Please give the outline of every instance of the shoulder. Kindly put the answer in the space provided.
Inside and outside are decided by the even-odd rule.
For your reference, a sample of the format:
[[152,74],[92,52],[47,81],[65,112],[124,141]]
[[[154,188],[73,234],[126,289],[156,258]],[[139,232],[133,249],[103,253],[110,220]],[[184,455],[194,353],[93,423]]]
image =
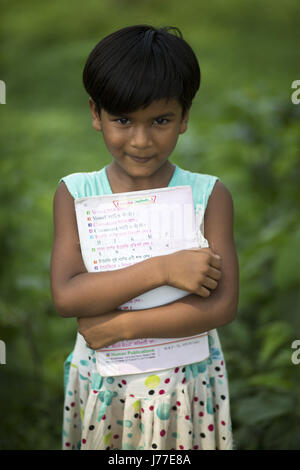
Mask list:
[[218,203],[222,203],[223,202],[229,204],[229,203],[233,205],[233,201],[231,193],[227,187],[225,186],[223,182],[218,179],[219,180],[216,180],[211,193],[209,200],[209,204],[211,205],[217,201]]
[[63,196],[68,197],[68,195],[74,199],[78,197],[78,189],[82,184],[85,178],[85,173],[84,173],[76,172],[78,173],[73,173],[63,176],[58,182],[58,186],[55,195],[55,200],[56,198],[65,197]]
[[54,196],[54,203],[59,202],[66,199],[69,200],[73,200],[73,197],[68,189],[66,182],[62,179],[61,179],[56,189]]
[[64,221],[71,216],[73,219],[75,214],[74,199],[70,193],[64,181],[61,181],[58,186],[54,195],[53,202],[53,207],[54,221],[55,225],[59,224]]
[[196,172],[179,168],[177,164],[177,168],[178,167],[180,172],[180,176],[186,183],[196,187],[196,189],[202,188],[203,189],[208,189],[214,186],[215,181],[219,179],[218,176],[213,175],[204,173]]
[[206,210],[207,204],[215,185],[216,181],[218,181],[218,176],[208,174],[204,173],[195,172],[187,170],[180,168],[179,177],[180,175],[180,180],[178,184],[190,185],[192,189],[195,206],[202,207],[204,206],[204,210]]
[[207,206],[205,213],[205,226],[208,232],[214,231],[218,230],[225,235],[225,232],[233,234],[234,202],[230,190],[219,180],[217,180],[214,185],[213,189],[209,198]]
[[75,199],[79,198],[92,196],[103,193],[105,189],[103,185],[104,178],[103,169],[98,171],[84,172],[80,172],[72,173],[66,176],[62,177],[59,181],[59,183],[63,182],[71,195]]

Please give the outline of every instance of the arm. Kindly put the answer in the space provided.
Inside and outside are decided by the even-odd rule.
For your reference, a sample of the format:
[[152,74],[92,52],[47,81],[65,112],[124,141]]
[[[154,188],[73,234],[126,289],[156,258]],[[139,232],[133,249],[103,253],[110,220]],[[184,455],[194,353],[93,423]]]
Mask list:
[[206,298],[193,294],[178,300],[171,304],[149,310],[138,311],[130,311],[124,319],[124,333],[129,339],[148,337],[172,337],[189,336],[222,326],[233,321],[237,312],[239,291],[239,275],[238,260],[235,246],[233,229],[234,213],[232,197],[229,191],[222,182],[217,181],[208,202],[204,222],[204,236],[217,254],[221,256],[222,264],[222,276],[216,289]]
[[64,317],[84,317],[100,315],[113,310],[129,300],[147,291],[164,284],[163,270],[160,265],[160,257],[154,257],[119,270],[95,273],[88,273],[82,260],[73,198],[68,191],[64,183],[60,183],[54,198],[54,236],[51,260],[51,287],[53,302],[58,313]]
[[222,275],[217,287],[209,297],[202,297],[198,295],[192,294],[167,305],[146,310],[132,311],[121,313],[117,311],[113,311],[101,318],[87,319],[79,319],[79,330],[94,350],[124,339],[131,339],[151,337],[181,337],[190,336],[216,328],[231,322],[235,317],[238,305],[239,285],[239,275],[238,260],[235,247],[233,232],[233,203],[230,193],[224,185],[218,181],[215,186],[207,205],[204,224],[205,232],[205,237],[216,253],[220,254],[222,261]]
[[78,330],[84,337],[88,346],[93,349],[99,349],[122,340],[130,340],[149,337],[152,338],[171,338],[192,336],[224,325],[232,320],[233,316],[222,301],[213,297],[203,298],[195,294],[191,294],[182,299],[176,301],[167,305],[144,310],[123,312],[116,310],[100,316],[86,318],[78,318]]

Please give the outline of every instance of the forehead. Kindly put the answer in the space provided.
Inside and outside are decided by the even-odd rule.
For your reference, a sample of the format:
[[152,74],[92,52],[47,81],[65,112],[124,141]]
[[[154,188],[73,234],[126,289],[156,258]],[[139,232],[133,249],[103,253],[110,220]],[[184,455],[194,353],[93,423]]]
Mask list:
[[[138,110],[128,113],[122,113],[122,115],[130,116],[139,119],[155,118],[156,117],[167,114],[181,115],[182,109],[181,105],[177,99],[171,98],[173,99],[162,99],[156,100],[146,107],[139,108]],[[111,113],[106,113],[109,114]]]

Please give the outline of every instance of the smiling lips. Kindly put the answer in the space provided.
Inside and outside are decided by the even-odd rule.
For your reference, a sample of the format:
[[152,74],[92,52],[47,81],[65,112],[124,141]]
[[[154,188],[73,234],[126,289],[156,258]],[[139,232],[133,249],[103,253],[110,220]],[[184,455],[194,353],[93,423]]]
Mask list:
[[145,158],[139,157],[134,157],[130,155],[128,155],[130,158],[137,162],[143,163],[147,162],[153,158],[153,156]]

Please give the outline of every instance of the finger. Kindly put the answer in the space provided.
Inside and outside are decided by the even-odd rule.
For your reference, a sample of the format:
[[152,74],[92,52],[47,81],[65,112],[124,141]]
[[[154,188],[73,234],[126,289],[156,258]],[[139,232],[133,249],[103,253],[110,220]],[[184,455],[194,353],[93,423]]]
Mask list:
[[213,279],[209,277],[207,277],[202,284],[204,286],[208,288],[209,289],[213,289],[214,291],[218,285],[218,283]]
[[222,275],[222,273],[220,269],[216,269],[216,268],[210,266],[210,267],[207,272],[207,277],[209,277],[215,280],[219,281],[221,279]]
[[192,251],[198,251],[205,252],[208,256],[210,259],[210,264],[216,265],[214,266],[216,267],[220,267],[221,265],[221,257],[210,248],[208,247],[204,248],[200,248],[192,249]]
[[219,255],[214,254],[211,258],[210,265],[214,267],[215,268],[220,269],[222,265],[221,258]]
[[206,287],[201,286],[199,290],[195,293],[198,293],[196,294],[202,297],[209,297],[211,293],[210,290],[205,288]]

